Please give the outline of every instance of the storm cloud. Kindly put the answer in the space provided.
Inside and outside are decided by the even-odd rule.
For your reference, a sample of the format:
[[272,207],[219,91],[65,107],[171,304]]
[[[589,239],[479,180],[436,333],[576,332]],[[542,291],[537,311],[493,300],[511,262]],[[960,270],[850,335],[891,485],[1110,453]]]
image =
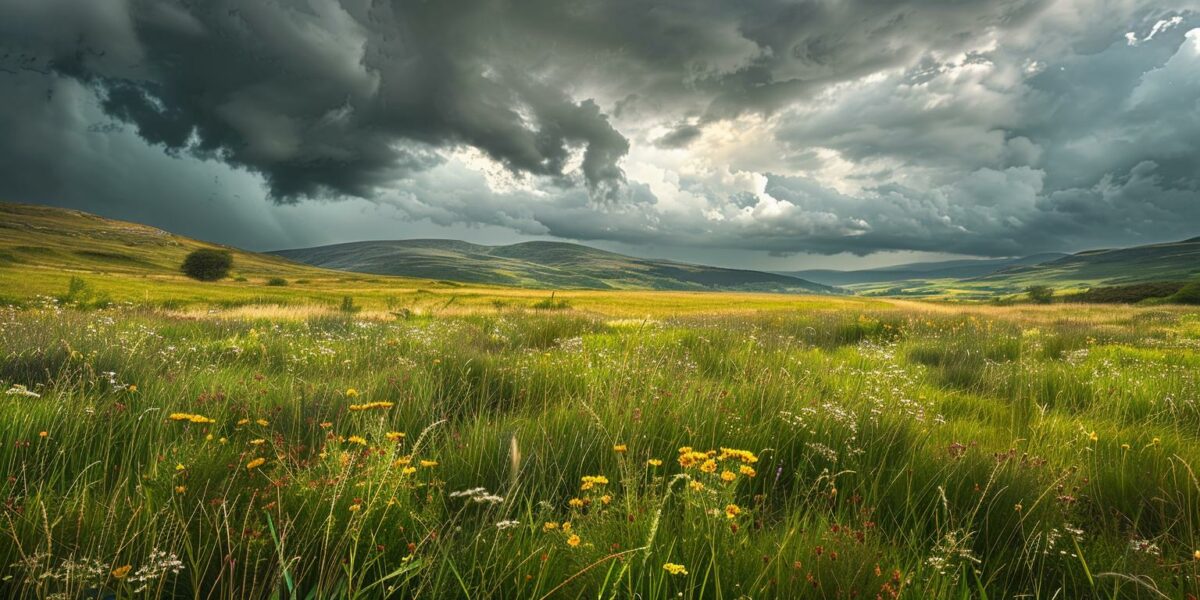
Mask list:
[[563,0],[330,1],[0,0],[0,194],[6,199],[72,205],[228,242],[247,239],[208,214],[235,214],[244,229],[262,232],[255,248],[378,237],[376,217],[347,218],[333,234],[295,226],[297,214],[327,215],[339,206],[384,206],[400,233],[468,227],[585,241],[786,255],[912,251],[997,256],[1146,242],[1200,235],[1200,12],[1193,2],[1058,0],[896,2]]

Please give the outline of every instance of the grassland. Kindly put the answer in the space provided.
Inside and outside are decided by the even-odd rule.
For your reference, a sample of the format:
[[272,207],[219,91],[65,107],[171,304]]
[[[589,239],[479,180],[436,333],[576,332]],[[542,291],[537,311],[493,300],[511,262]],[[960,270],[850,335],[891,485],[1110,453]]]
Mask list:
[[546,311],[492,305],[446,315],[333,314],[324,309],[244,307],[188,312],[151,305],[80,311],[48,301],[0,313],[3,496],[2,595],[9,597],[507,597],[884,597],[1182,598],[1200,588],[1200,486],[1193,471],[1200,462],[1200,313],[1177,308],[953,307],[902,302],[833,305],[823,298],[802,309],[675,315],[675,300],[661,300],[659,319],[615,318],[577,309]]
[[1189,598],[1200,591],[1200,310],[1182,307],[949,305],[881,298],[670,292],[558,291],[522,290],[326,271],[235,250],[236,278],[206,285],[176,275],[178,261],[201,242],[77,213],[21,207],[0,231],[0,433],[0,597],[25,598],[633,598]]

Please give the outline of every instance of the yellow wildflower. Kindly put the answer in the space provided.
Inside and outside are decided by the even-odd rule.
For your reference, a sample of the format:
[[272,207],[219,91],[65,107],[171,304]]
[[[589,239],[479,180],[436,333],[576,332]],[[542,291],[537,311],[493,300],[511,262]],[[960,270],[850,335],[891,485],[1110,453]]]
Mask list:
[[265,464],[266,460],[260,457],[252,460],[248,462],[246,466],[247,470],[253,470],[260,467]]
[[741,509],[735,504],[729,504],[725,507],[724,511],[727,518],[732,519],[736,518],[737,516],[741,514]]
[[404,438],[406,434],[402,432],[392,431],[385,434],[386,439],[393,442],[398,441]]
[[756,476],[756,470],[748,465],[741,465],[739,468],[739,472],[744,475],[752,478]]
[[256,424],[260,426],[264,426],[264,427],[269,425],[269,421],[260,418],[256,420]]
[[44,438],[43,439],[48,437],[48,432],[46,431],[40,431],[38,435],[39,435],[40,438]]
[[1091,431],[1093,432],[1088,433],[1088,437],[1091,442],[1097,442],[1099,438],[1097,432],[1095,431]]
[[250,440],[250,445],[256,446],[261,445],[265,443],[265,439],[259,438],[257,439]]
[[693,480],[689,482],[689,488],[694,491],[700,491],[706,488],[700,481]]
[[569,506],[573,508],[582,508],[585,504],[584,500],[577,498],[571,498],[569,501]]
[[626,444],[618,444],[613,446],[613,451],[619,454],[626,453],[628,449]]
[[572,534],[567,540],[567,544],[571,547],[577,547],[580,545],[581,541],[580,537],[576,534]]
[[409,475],[415,473],[417,469],[414,467],[409,466],[402,469],[402,474]]
[[605,485],[609,483],[609,481],[604,475],[597,475],[593,476],[583,476],[582,479],[581,490],[589,490],[598,485]]
[[181,463],[177,463],[176,467],[175,465],[175,470],[178,471],[182,471],[186,469],[185,465]]
[[663,565],[663,569],[672,575],[688,575],[688,572],[684,566],[682,565],[668,562]]
[[182,494],[186,492],[186,486],[180,485],[181,486],[176,486],[174,489],[177,494]]
[[566,521],[562,523],[561,528],[564,533],[568,533],[571,532],[572,528],[572,524],[570,521]]
[[366,446],[368,442],[365,438],[355,435],[347,437],[347,441],[350,443],[359,445]]
[[348,407],[349,411],[357,412],[378,409],[388,409],[394,406],[394,402],[380,401],[371,402],[362,404],[353,404]]
[[559,528],[559,524],[556,522],[549,521],[544,523],[543,528],[543,532],[548,532],[556,530]]
[[115,579],[123,579],[128,576],[132,568],[129,564],[114,568],[111,573]]
[[239,420],[236,423],[236,425],[241,426],[247,425],[249,423],[249,419],[244,418]]
[[724,460],[729,458],[733,458],[747,464],[757,463],[758,459],[756,455],[749,451],[722,447],[718,460]]
[[608,505],[612,500],[612,496],[608,494],[606,494],[602,496],[601,495],[600,500],[604,505]]
[[361,504],[357,503],[356,503],[349,505],[348,510],[352,512],[359,512],[362,508]]
[[328,429],[332,426],[332,422],[331,422],[326,421],[319,424],[320,428],[324,429]]
[[728,470],[724,470],[720,475],[720,479],[726,483],[733,482],[736,478],[736,474]]
[[419,463],[421,467],[426,468],[430,468],[435,467],[439,465],[439,461],[429,460],[420,460]]
[[709,473],[714,473],[717,469],[717,464],[715,460],[711,459],[707,459],[701,464],[700,469],[702,472]]
[[214,423],[213,419],[198,414],[180,413],[172,413],[167,417],[171,420],[179,422],[183,422],[184,421],[197,424],[205,424]]
[[359,392],[353,388],[348,388],[345,392],[345,397],[355,398],[359,396]]
[[663,461],[659,459],[653,458],[647,461],[647,464],[652,467],[658,467],[662,465]]

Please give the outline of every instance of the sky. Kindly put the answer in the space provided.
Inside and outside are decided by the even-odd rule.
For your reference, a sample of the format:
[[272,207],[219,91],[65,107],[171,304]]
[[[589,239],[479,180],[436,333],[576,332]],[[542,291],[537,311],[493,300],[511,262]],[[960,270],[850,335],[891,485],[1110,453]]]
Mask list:
[[890,0],[90,0],[0,0],[0,199],[75,208],[257,251],[361,240],[442,237],[494,244],[541,238],[574,241],[636,255],[759,269],[857,268],[958,256],[996,257],[1149,243],[1200,236],[1200,0]]

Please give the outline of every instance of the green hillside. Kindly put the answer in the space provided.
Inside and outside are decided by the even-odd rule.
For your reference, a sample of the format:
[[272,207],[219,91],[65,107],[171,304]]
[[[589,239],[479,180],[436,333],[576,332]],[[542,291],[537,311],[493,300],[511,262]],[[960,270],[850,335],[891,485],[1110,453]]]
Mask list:
[[1200,237],[1182,241],[1152,244],[1126,248],[1090,250],[1035,264],[1013,266],[980,276],[959,278],[952,277],[917,279],[901,282],[880,282],[845,286],[860,294],[884,296],[903,296],[950,299],[987,299],[1016,294],[1033,285],[1047,285],[1060,294],[1071,294],[1091,290],[1171,282],[1179,284],[1200,278]]
[[694,265],[669,261],[637,258],[571,243],[535,241],[502,246],[485,246],[454,240],[400,240],[356,242],[311,248],[278,251],[274,253],[282,257],[320,267],[363,273],[405,276],[520,287],[653,290],[705,290],[838,293],[836,288],[781,274]]

